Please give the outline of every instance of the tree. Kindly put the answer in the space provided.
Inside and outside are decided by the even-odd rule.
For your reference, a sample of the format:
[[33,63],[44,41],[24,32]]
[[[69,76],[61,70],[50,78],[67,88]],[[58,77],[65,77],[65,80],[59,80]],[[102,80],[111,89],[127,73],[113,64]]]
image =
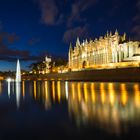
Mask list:
[[46,66],[47,65],[43,62],[35,62],[37,63],[32,63],[29,67],[31,68],[33,72],[37,72],[38,73],[40,71],[44,70],[44,69]]

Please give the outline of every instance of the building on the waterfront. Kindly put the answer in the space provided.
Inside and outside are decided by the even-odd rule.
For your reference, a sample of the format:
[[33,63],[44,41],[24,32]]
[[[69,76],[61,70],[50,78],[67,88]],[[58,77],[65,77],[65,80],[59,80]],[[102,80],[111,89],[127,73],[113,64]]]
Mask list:
[[45,63],[44,73],[49,73],[50,71],[50,66],[51,68],[50,64],[52,61],[52,59],[46,56],[45,59],[44,63]]
[[104,67],[109,65],[109,64],[113,65],[114,64],[120,64],[124,62],[139,62],[140,60],[140,42],[138,41],[131,41],[126,39],[126,34],[125,32],[122,36],[120,35],[119,34],[117,30],[116,30],[113,36],[111,32],[110,33],[106,32],[108,33],[103,37],[102,36],[98,39],[87,41],[87,39],[81,43],[80,42],[78,37],[77,40],[76,44],[73,49],[73,47],[70,43],[69,54],[69,60],[68,65],[69,63],[69,68],[73,70],[79,70],[83,68],[88,68],[93,67],[100,66],[104,65]]

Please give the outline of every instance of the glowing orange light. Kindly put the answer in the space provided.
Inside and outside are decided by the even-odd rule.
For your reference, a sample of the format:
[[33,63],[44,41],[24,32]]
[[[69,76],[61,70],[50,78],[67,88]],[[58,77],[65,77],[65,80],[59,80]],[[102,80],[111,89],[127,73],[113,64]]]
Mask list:
[[75,85],[76,84],[72,83],[72,98],[75,99]]
[[109,96],[111,105],[113,105],[115,101],[115,92],[113,83],[109,83],[108,87],[109,85]]
[[81,98],[81,84],[79,82],[77,86],[78,86],[78,99],[80,102]]
[[126,104],[128,100],[128,96],[127,94],[126,85],[125,84],[121,84],[121,101],[123,105],[127,105]]
[[136,106],[140,107],[140,96],[139,85],[137,84],[135,84],[134,87],[135,98],[135,102]]
[[36,81],[32,82],[34,83],[34,97],[36,100]]
[[25,95],[25,81],[22,81],[22,94],[24,98]]
[[96,99],[95,94],[95,90],[94,83],[91,83],[91,88],[92,100],[94,104]]
[[55,102],[55,81],[52,81],[52,91],[53,99]]
[[104,88],[104,83],[101,83],[100,86],[101,96],[101,100],[102,104],[104,104],[106,99],[106,96]]
[[48,83],[49,82],[45,81],[45,95],[46,101],[48,98]]
[[88,94],[87,87],[87,83],[84,83],[84,93],[86,103],[88,100]]
[[61,92],[60,85],[60,81],[58,81],[57,83],[57,87],[58,99],[59,103],[60,102],[61,96]]

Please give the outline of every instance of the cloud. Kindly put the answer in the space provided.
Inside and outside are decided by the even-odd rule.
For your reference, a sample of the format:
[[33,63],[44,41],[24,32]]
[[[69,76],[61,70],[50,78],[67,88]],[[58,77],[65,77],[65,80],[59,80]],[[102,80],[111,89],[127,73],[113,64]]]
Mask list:
[[[1,58],[5,58],[6,61],[7,59],[7,58],[11,57],[11,58],[15,57],[13,58],[17,58],[20,57],[18,58],[27,57],[29,56],[29,51],[14,50],[10,48],[9,48],[7,43],[5,43],[5,38],[4,34],[0,34],[0,56]],[[10,39],[10,43],[14,41],[13,40],[11,41]]]
[[[42,60],[45,56],[45,55],[49,53],[46,52],[40,53],[36,55],[32,55],[31,51],[27,50],[23,50],[15,49],[11,48],[10,45],[15,43],[19,38],[20,37],[15,34],[16,33],[11,34],[7,32],[3,32],[5,31],[1,32],[0,33],[0,61],[3,61],[14,62],[18,59],[17,58],[23,61],[38,61]],[[34,44],[39,42],[40,40],[40,38],[31,38],[28,43],[30,43],[30,45],[34,45]]]
[[7,39],[9,44],[10,42],[10,44],[16,42],[14,41],[18,41],[20,37],[18,36],[14,33],[12,34],[7,34]]
[[[94,5],[97,1],[98,0],[74,0],[70,2],[70,1],[65,0],[61,1],[53,0],[38,0],[39,5],[41,12],[41,22],[47,25],[52,25],[50,26],[59,25],[62,23],[64,23],[69,27],[71,27],[72,23],[76,21],[81,22],[86,21],[86,18],[81,17],[81,14],[85,11],[87,10]],[[70,10],[69,8],[70,6]]]
[[134,37],[136,40],[140,40],[140,25],[136,25],[132,27],[134,28],[131,29],[131,31],[134,35]]
[[0,32],[0,60],[7,61],[14,61],[18,58],[22,60],[35,60],[39,59],[39,57],[33,56],[32,56],[30,51],[26,50],[22,51],[24,50],[20,50],[9,48],[9,44],[14,44],[17,39],[18,38],[20,38],[14,33],[15,34],[10,34],[6,32]]
[[134,16],[132,20],[134,22],[132,23],[139,24],[140,24],[140,15],[139,14],[135,16]]
[[138,1],[137,0],[136,7],[138,11],[134,17],[132,19],[132,27],[131,32],[134,36],[134,39],[139,40],[140,40],[140,1]]
[[63,40],[64,42],[68,43],[73,41],[78,37],[82,38],[83,37],[87,37],[88,35],[88,26],[87,25],[82,27],[80,26],[79,26],[75,28],[69,29],[64,33]]
[[41,19],[42,23],[49,25],[56,25],[60,23],[62,19],[62,15],[59,15],[59,10],[56,4],[55,0],[39,0],[39,4],[41,11]]
[[[92,6],[98,1],[96,0],[76,0],[74,4],[73,5],[76,9],[77,7],[79,12],[80,10],[82,12],[88,9]],[[73,10],[75,10],[74,8]]]
[[4,39],[7,43],[11,44],[17,41],[17,39],[18,41],[20,37],[14,33],[11,34],[6,32],[0,32],[0,42],[4,41]]
[[11,49],[4,45],[1,45],[0,43],[0,60],[11,61],[12,61],[18,58],[23,59],[24,58],[28,58],[30,53],[29,51],[14,50]]
[[81,16],[81,12],[82,13],[88,9],[92,6],[98,1],[96,0],[77,0],[73,3],[72,4],[71,9],[71,13],[68,19],[67,25],[70,26],[71,26],[74,21],[80,21],[78,22],[85,21],[86,21],[86,18],[82,18]]

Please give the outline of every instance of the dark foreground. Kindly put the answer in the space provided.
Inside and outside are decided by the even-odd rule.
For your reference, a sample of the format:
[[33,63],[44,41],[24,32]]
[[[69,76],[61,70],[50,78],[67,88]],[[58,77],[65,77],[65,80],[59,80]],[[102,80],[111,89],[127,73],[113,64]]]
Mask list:
[[115,140],[126,139],[140,139],[140,83],[105,83],[95,82],[97,83],[89,82],[72,82],[64,81],[66,82],[56,81],[29,81],[31,82],[22,81],[21,85],[13,83],[0,82],[0,140],[17,140],[24,139],[22,140],[33,139],[43,140],[52,139],[84,139],[105,140],[111,139]]

